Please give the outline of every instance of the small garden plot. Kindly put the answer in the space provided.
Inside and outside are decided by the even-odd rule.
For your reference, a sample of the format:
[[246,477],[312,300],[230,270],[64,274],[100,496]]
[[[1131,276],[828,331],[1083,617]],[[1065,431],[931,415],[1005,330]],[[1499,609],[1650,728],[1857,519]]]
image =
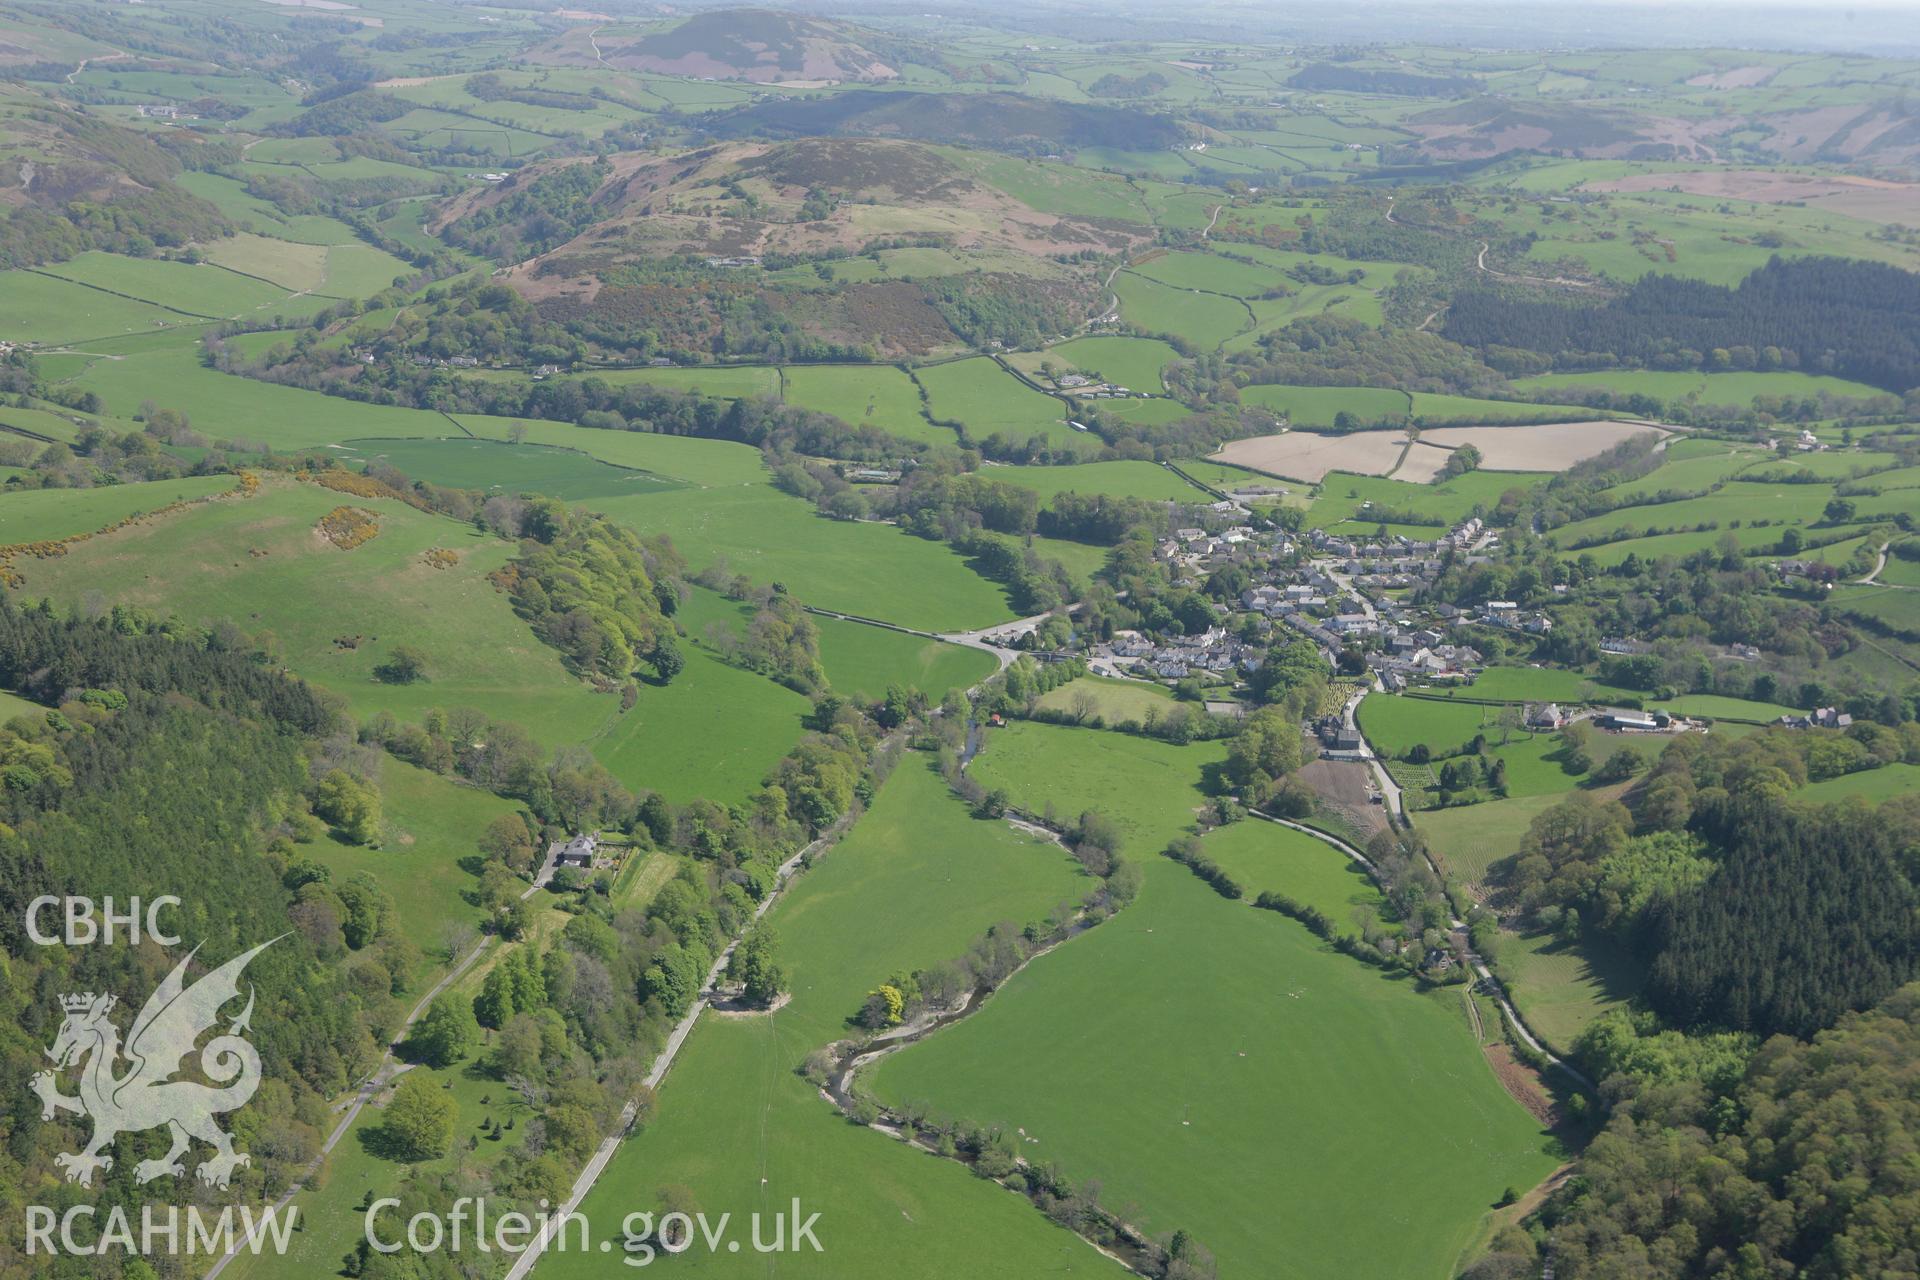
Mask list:
[[1408,393],[1384,388],[1257,385],[1243,388],[1241,400],[1282,414],[1295,426],[1332,427],[1342,413],[1364,426],[1403,422],[1411,411]]
[[1384,475],[1398,465],[1409,443],[1401,432],[1368,431],[1339,435],[1324,435],[1299,430],[1280,434],[1233,441],[1211,456],[1213,460],[1279,476],[1316,483],[1332,471],[1345,471],[1368,475]]
[[1500,471],[1561,471],[1637,436],[1655,433],[1655,429],[1638,425],[1601,421],[1528,426],[1442,428],[1422,432],[1423,441],[1452,449],[1471,443],[1481,452],[1484,468]]

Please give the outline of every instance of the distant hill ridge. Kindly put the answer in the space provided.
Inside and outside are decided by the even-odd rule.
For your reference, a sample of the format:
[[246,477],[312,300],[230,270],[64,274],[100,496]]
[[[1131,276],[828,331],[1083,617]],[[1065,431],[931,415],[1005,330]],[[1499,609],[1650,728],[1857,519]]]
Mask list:
[[629,27],[577,28],[531,55],[538,61],[568,65],[603,65],[625,70],[760,83],[828,83],[897,80],[898,52],[882,52],[873,46],[898,44],[886,37],[847,25],[774,10],[743,8],[705,12],[663,29],[644,31]]

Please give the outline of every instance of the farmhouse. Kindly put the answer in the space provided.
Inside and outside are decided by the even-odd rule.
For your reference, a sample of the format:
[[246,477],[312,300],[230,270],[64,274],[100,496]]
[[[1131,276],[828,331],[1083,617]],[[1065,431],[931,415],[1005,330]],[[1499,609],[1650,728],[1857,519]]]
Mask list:
[[592,868],[599,851],[599,834],[595,832],[576,836],[564,842],[556,841],[551,844],[548,853],[556,869],[569,868],[588,870]]

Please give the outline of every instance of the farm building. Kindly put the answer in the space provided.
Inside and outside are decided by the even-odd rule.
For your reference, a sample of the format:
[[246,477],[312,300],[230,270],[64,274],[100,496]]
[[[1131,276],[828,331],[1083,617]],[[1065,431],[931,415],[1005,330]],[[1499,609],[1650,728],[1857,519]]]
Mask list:
[[565,842],[555,841],[548,851],[556,869],[565,868],[591,869],[599,850],[598,832],[576,836]]

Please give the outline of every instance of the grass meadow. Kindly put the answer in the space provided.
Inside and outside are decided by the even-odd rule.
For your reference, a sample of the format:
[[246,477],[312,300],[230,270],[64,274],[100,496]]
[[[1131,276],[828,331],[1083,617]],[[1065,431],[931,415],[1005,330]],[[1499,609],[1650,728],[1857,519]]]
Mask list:
[[535,494],[592,505],[594,499],[659,492],[686,487],[685,483],[633,468],[618,467],[576,451],[545,445],[462,438],[430,440],[355,440],[340,455],[341,460],[388,464],[413,479],[452,487],[504,494]]
[[915,375],[928,394],[929,411],[935,420],[961,422],[975,440],[997,434],[1015,441],[1042,435],[1053,447],[1092,448],[1084,436],[1065,424],[1065,405],[1052,397],[1029,388],[988,357],[971,358],[919,368]]
[[[397,502],[353,498],[313,485],[270,482],[254,497],[203,504],[150,524],[86,541],[61,558],[20,563],[30,593],[75,603],[97,592],[108,603],[128,603],[202,625],[228,618],[252,635],[270,631],[292,670],[343,695],[356,716],[384,709],[412,721],[432,707],[471,706],[522,725],[549,745],[584,740],[617,710],[617,699],[592,692],[564,670],[555,652],[537,640],[485,576],[513,555],[510,543],[476,534],[470,525],[423,513]],[[314,533],[319,518],[343,503],[376,511],[379,535],[351,551],[341,551]],[[377,683],[372,670],[403,642],[427,654],[428,679],[405,687]],[[434,568],[422,558],[432,548],[450,549],[460,558],[453,568]]]
[[831,520],[806,503],[763,484],[710,490],[689,490],[603,500],[597,506],[645,534],[667,533],[696,570],[722,560],[733,570],[761,583],[782,583],[807,604],[933,631],[966,631],[1015,617],[1002,589],[973,572],[961,556],[943,544],[923,539],[886,525]]
[[607,723],[604,733],[590,743],[595,755],[629,790],[658,792],[675,805],[703,797],[723,804],[744,800],[801,736],[809,699],[765,677],[725,663],[701,645],[682,645],[685,668],[666,686],[642,682],[637,703]]
[[1130,721],[1143,723],[1149,714],[1163,715],[1177,705],[1173,696],[1163,685],[1093,676],[1081,676],[1047,692],[1040,700],[1040,706],[1047,710],[1079,715],[1083,708],[1090,708],[1089,717],[1097,714],[1107,725],[1116,725]]
[[1125,270],[1114,278],[1112,290],[1121,299],[1121,314],[1145,332],[1173,333],[1200,351],[1212,351],[1252,324],[1252,316],[1246,303],[1238,299],[1168,285]]
[[1156,850],[1189,823],[1219,745],[1181,748],[1101,731],[1023,724],[995,733],[974,766],[984,784],[1005,786],[1020,805],[1107,813],[1128,833],[1130,855],[1145,862],[1146,881],[1135,905],[1013,977],[980,1013],[882,1062],[873,1085],[888,1100],[924,1099],[935,1113],[1025,1129],[1031,1159],[1058,1161],[1071,1177],[1100,1179],[1106,1204],[1137,1206],[1133,1218],[1150,1232],[1187,1229],[1216,1253],[1222,1272],[1285,1278],[1336,1275],[1447,1276],[1502,1186],[1533,1184],[1556,1164],[1547,1140],[1487,1070],[1460,1010],[1326,948],[1295,922],[1224,899]]
[[97,532],[125,518],[154,511],[175,502],[194,502],[233,490],[238,482],[229,474],[103,486],[87,489],[41,489],[0,494],[0,546],[59,539],[77,534]]
[[1271,890],[1321,910],[1345,933],[1358,937],[1362,920],[1369,918],[1391,924],[1391,911],[1377,885],[1355,861],[1326,842],[1279,824],[1250,819],[1212,830],[1202,841],[1204,852],[1241,884],[1249,899]]
[[[1091,1248],[1017,1198],[950,1163],[849,1123],[793,1070],[808,1052],[838,1038],[868,992],[896,970],[934,965],[959,956],[976,936],[998,921],[1025,922],[1084,892],[1088,883],[1056,845],[968,815],[921,756],[905,757],[855,829],[801,877],[768,920],[779,936],[794,998],[772,1016],[703,1016],[659,1093],[656,1117],[624,1144],[582,1207],[598,1237],[617,1236],[621,1217],[637,1208],[655,1209],[663,1184],[685,1185],[711,1219],[727,1211],[737,1220],[787,1209],[794,1198],[821,1215],[818,1234],[825,1249],[779,1255],[780,1275],[829,1278],[898,1275],[903,1265],[930,1279],[1111,1270]],[[676,1268],[716,1277],[765,1277],[770,1259],[743,1249],[738,1254],[693,1252],[675,1261]],[[577,1252],[547,1257],[540,1269],[562,1279],[605,1275],[606,1258]]]

